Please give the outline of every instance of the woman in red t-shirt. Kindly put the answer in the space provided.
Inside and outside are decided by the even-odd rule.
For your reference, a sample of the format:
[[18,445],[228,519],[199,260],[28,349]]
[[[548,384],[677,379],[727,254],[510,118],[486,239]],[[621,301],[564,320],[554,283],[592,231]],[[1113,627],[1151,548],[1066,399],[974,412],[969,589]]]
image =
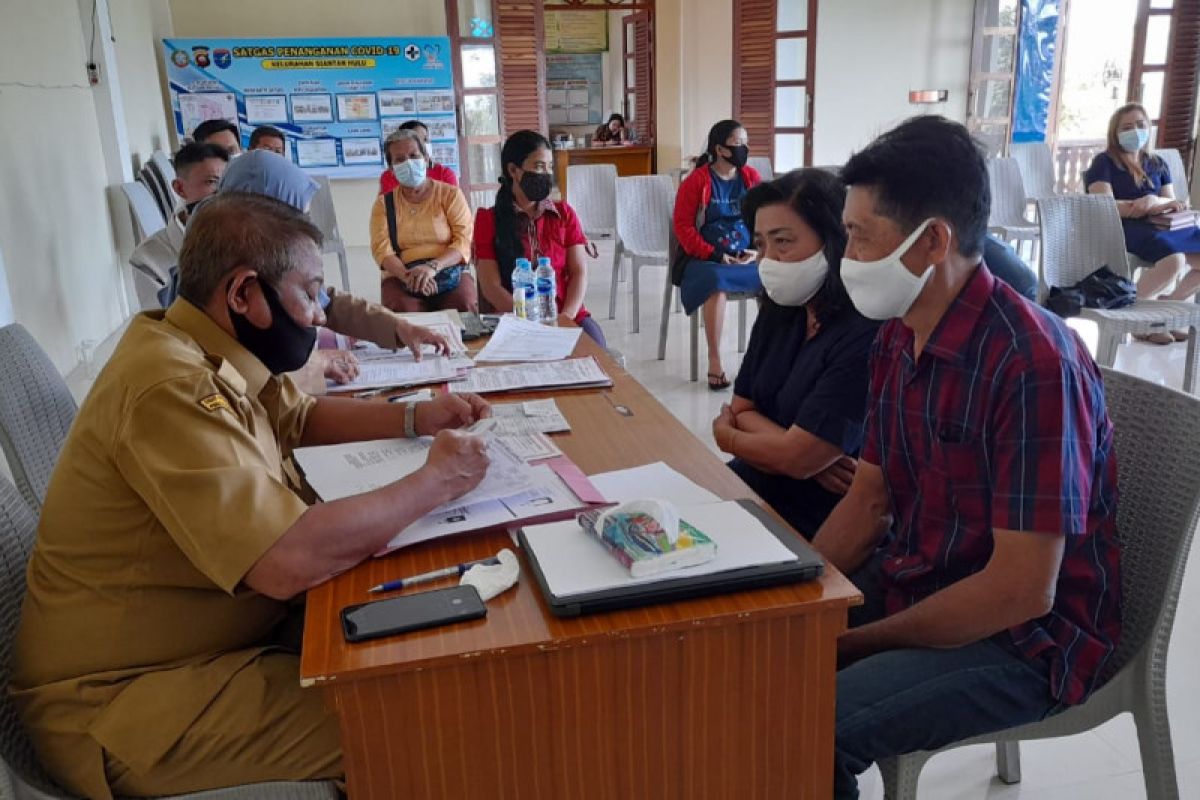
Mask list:
[[556,293],[560,315],[571,319],[601,346],[605,346],[604,334],[583,304],[587,284],[586,239],[575,211],[565,201],[550,201],[549,195],[553,187],[553,156],[549,140],[537,132],[524,130],[512,134],[504,144],[501,152],[502,176],[494,207],[477,211],[473,239],[480,291],[497,312],[512,311],[512,274],[516,258],[526,257],[535,265],[538,256],[549,257],[556,274]]
[[[454,171],[442,164],[435,163],[431,160],[426,173],[428,179],[454,186],[458,186],[458,178]],[[404,122],[398,130],[413,130],[420,136],[427,149],[429,148],[429,132],[427,126],[419,120],[414,119]],[[380,177],[380,195],[387,194],[394,191],[399,187],[399,183],[390,167],[383,171]]]

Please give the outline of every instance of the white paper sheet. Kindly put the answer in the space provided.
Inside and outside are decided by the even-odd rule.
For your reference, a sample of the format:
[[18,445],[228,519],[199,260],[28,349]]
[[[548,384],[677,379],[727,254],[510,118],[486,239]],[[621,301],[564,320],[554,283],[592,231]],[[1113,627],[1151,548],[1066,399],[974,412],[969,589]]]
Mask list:
[[571,355],[583,330],[579,328],[560,328],[520,319],[511,315],[503,315],[486,345],[476,356],[477,361],[511,361],[515,362],[554,361],[565,359]]
[[617,503],[649,498],[659,498],[669,500],[679,506],[719,502],[720,498],[662,462],[657,462],[637,467],[588,476],[593,485],[607,500]]
[[451,384],[450,390],[457,393],[466,392],[486,393],[540,388],[565,387],[610,386],[612,382],[592,356],[559,361],[476,368],[468,373],[465,380]]
[[[360,494],[380,488],[409,475],[424,466],[433,437],[421,437],[416,439],[391,439],[296,449],[294,455],[309,484],[323,500],[329,501]],[[483,481],[471,491],[439,508],[435,512],[451,507],[507,497],[530,490],[537,485],[537,477],[523,459],[516,455],[503,439],[488,438],[489,467]]]
[[[522,403],[492,404],[493,419],[497,421],[495,431],[501,435],[512,435],[534,433],[552,433],[569,432],[572,428],[552,398],[542,401],[533,401]],[[534,413],[530,413],[531,406],[535,409]]]
[[536,484],[533,488],[508,497],[470,504],[461,504],[427,515],[409,526],[389,542],[383,553],[420,542],[448,535],[487,528],[554,513],[582,509],[585,505],[548,466],[542,465],[530,468]]
[[530,547],[535,552],[551,593],[560,598],[667,579],[710,574],[748,567],[795,561],[796,555],[786,547],[756,518],[736,502],[730,501],[712,504],[680,506],[680,517],[705,533],[717,544],[717,557],[701,565],[634,579],[625,567],[619,563],[596,538],[587,533],[573,520],[527,527],[524,531]]
[[331,393],[342,393],[397,386],[417,385],[449,381],[459,378],[462,372],[450,359],[437,356],[425,356],[421,362],[414,361],[410,353],[402,352],[389,357],[360,360],[359,373],[355,380],[345,384],[337,384],[331,381],[327,382],[327,391]]

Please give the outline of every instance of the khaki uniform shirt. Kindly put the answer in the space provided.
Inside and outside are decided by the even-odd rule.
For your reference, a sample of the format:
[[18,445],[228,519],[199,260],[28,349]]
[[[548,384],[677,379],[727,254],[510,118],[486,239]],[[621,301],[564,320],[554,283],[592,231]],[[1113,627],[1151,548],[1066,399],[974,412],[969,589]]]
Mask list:
[[68,788],[87,797],[111,797],[104,773],[103,750],[136,770],[151,766],[166,753],[235,673],[261,653],[266,636],[285,614],[286,605],[242,586],[244,575],[307,508],[288,484],[282,463],[298,443],[314,400],[298,391],[290,380],[270,376],[265,366],[191,303],[178,299],[169,310],[148,312],[136,317],[81,408],[52,477],[28,571],[28,586],[16,641],[12,694],[44,765]]

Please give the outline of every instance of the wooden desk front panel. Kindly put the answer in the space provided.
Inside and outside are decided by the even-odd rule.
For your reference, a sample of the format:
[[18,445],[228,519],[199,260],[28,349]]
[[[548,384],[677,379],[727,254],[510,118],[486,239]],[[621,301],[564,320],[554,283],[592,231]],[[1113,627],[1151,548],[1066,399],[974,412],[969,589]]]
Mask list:
[[536,800],[758,798],[826,798],[832,790],[836,638],[845,625],[845,608],[815,614],[774,618],[660,636],[613,639],[586,646],[334,684],[327,687],[341,720],[349,792],[352,800],[391,800],[398,797]]
[[555,176],[563,198],[570,202],[568,190],[567,167],[573,165],[611,164],[616,167],[618,176],[628,176],[649,175],[653,173],[653,147],[646,145],[621,145],[584,148],[570,148],[555,151]]

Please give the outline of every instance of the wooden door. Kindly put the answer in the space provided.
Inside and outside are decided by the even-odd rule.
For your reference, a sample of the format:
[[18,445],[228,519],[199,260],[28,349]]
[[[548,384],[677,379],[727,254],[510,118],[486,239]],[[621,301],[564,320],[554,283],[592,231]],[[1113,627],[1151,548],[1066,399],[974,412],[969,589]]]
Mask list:
[[647,144],[654,140],[656,132],[652,110],[654,106],[653,25],[651,14],[647,11],[636,11],[623,18],[622,39],[623,86],[624,114],[627,124],[637,132],[638,141]]
[[1190,161],[1194,142],[1194,123],[1197,91],[1200,86],[1200,4],[1183,0],[1140,0],[1134,34],[1128,95],[1130,99],[1144,105],[1158,133],[1152,147],[1178,149],[1186,161]]
[[813,101],[815,84],[817,0],[736,0],[734,8],[734,114],[747,130],[752,155],[766,154],[771,160],[774,172],[778,174],[812,163],[812,142],[814,126]]
[[1015,76],[1018,36],[1022,5],[1020,0],[977,0],[975,8],[974,34],[971,56],[971,70],[968,96],[967,127],[987,148],[991,155],[1006,155],[1011,137],[1012,114],[1015,92]]

